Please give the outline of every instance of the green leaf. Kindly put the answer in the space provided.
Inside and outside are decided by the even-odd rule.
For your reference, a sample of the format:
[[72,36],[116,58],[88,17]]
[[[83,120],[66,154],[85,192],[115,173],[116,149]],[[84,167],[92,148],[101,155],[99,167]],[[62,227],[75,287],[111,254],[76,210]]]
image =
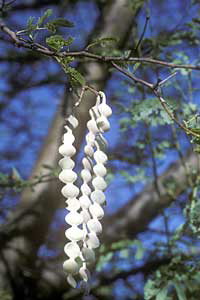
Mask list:
[[187,300],[184,289],[183,288],[180,283],[176,280],[174,280],[173,283],[175,287],[178,298],[178,300]]
[[141,64],[139,61],[138,63],[136,63],[134,64],[133,73],[135,73],[137,69],[138,69]]
[[47,38],[46,39],[46,43],[53,49],[58,52],[62,49],[64,42],[64,38],[62,36],[58,35],[53,35],[55,36],[51,36]]
[[113,256],[114,253],[113,252],[109,252],[105,255],[101,255],[98,263],[97,264],[96,269],[98,272],[102,271],[103,268],[105,264],[111,260]]
[[129,249],[124,249],[119,252],[119,256],[122,258],[128,258],[129,256]]
[[56,27],[74,27],[74,23],[62,18],[58,18],[56,19],[55,19],[51,21],[50,21],[45,25],[47,26],[52,25]]
[[52,15],[52,9],[49,9],[45,11],[43,16],[42,16],[38,19],[37,26],[37,27],[41,27],[43,23],[46,19]]
[[47,38],[46,39],[46,43],[53,49],[57,52],[59,52],[64,46],[68,46],[71,45],[74,39],[71,37],[70,37],[66,40],[60,35],[55,35],[51,36]]
[[158,293],[156,297],[156,300],[166,300],[167,295],[168,291],[168,285],[167,285],[163,287]]
[[105,45],[105,43],[112,42],[110,43],[117,42],[118,42],[118,39],[114,37],[105,37],[103,38],[98,39],[94,40],[91,44],[89,44],[86,48],[87,51],[88,49],[97,45],[101,45],[103,48]]
[[144,250],[143,246],[139,246],[137,249],[135,256],[136,261],[137,260],[141,260],[143,258],[145,250]]
[[66,71],[66,72],[69,76],[70,78],[70,82],[71,80],[73,85],[73,83],[77,83],[81,85],[82,86],[86,85],[85,84],[85,80],[84,78],[79,71],[78,72],[75,68],[69,67],[67,67],[65,71]]
[[[27,23],[27,30],[28,34],[29,34],[37,28],[37,24],[33,24],[33,23],[35,19],[34,17],[29,17]],[[26,32],[26,30],[22,30],[24,31],[20,31],[22,32]]]
[[154,296],[156,296],[158,294],[159,290],[160,289],[156,287],[155,281],[154,281],[150,279],[149,279],[145,285],[144,290],[144,299],[147,300],[152,300]]

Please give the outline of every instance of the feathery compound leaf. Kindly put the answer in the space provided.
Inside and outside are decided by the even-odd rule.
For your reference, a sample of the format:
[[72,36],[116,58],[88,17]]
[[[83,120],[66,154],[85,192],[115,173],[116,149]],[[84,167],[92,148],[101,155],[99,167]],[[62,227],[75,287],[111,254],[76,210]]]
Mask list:
[[74,27],[74,23],[62,18],[59,18],[55,19],[51,21],[49,21],[46,25],[46,26],[51,25],[55,26],[56,27]]
[[[34,17],[29,17],[28,21],[27,22],[27,31],[29,34],[33,31],[36,30],[37,26],[37,24],[33,24],[33,23],[35,19]],[[22,30],[24,31],[20,31],[22,32],[26,32],[26,30]]]
[[186,297],[184,289],[182,285],[176,280],[174,280],[173,283],[175,287],[177,293],[178,299],[179,300],[187,300]]
[[53,49],[58,52],[65,46],[70,46],[68,45],[72,44],[73,40],[75,40],[71,37],[70,37],[66,40],[60,35],[54,35],[52,36],[51,36],[47,38],[46,39],[46,43]]
[[112,42],[117,42],[118,40],[117,38],[113,37],[104,37],[106,38],[102,38],[95,40],[90,44],[86,47],[86,50],[88,50],[88,49],[97,45],[105,46],[103,45],[106,43],[110,42],[114,43]]
[[52,11],[53,10],[49,9],[45,11],[43,16],[42,16],[38,19],[37,26],[40,27],[46,19],[52,15]]
[[83,76],[82,76],[80,72],[75,69],[71,67],[67,67],[66,69],[66,73],[69,75],[70,79],[70,80],[72,84],[75,83],[75,84],[78,83],[82,86],[86,85],[85,84],[85,80]]

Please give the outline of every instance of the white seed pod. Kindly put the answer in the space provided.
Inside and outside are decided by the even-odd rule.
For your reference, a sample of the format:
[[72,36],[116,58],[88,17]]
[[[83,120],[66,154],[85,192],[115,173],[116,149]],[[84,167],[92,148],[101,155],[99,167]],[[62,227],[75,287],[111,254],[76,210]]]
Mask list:
[[102,103],[98,105],[98,109],[100,113],[101,114],[105,116],[106,117],[108,117],[112,115],[112,111],[110,107],[106,104],[106,98],[105,94],[101,91],[99,91],[99,97],[100,95],[102,99]]
[[101,116],[96,120],[98,121],[96,121],[99,128],[105,132],[109,131],[110,127],[110,123],[109,122],[105,116]]
[[105,202],[105,194],[100,190],[96,190],[92,192],[90,196],[92,201],[97,203],[101,205]]
[[67,184],[62,188],[61,193],[62,193],[64,197],[69,198],[74,198],[78,196],[79,192],[79,188],[77,187],[72,183],[69,183]]
[[86,223],[91,219],[91,217],[87,209],[83,209],[81,212],[81,214],[83,218],[83,222]]
[[65,231],[65,236],[70,240],[76,242],[74,241],[79,241],[83,239],[84,235],[84,231],[79,228],[78,227],[74,225],[75,226],[73,226]]
[[94,158],[97,163],[100,164],[100,163],[104,164],[106,163],[108,158],[107,159],[107,155],[103,152],[104,151],[98,150],[94,153]]
[[[72,115],[70,115],[67,119],[67,121],[74,127],[72,128],[76,128],[78,125],[78,121],[76,117]],[[67,127],[68,128],[70,127],[66,126],[65,125],[65,129]]]
[[59,161],[59,166],[63,169],[73,169],[75,165],[74,161],[69,157],[65,157],[60,160]]
[[93,157],[94,151],[94,150],[90,145],[86,145],[84,148],[84,150],[85,154],[91,157]]
[[89,112],[91,117],[94,118],[95,116],[95,119],[99,117],[100,115],[98,108],[99,104],[100,104],[101,100],[98,94],[97,99],[95,106],[92,107]]
[[98,219],[102,219],[104,215],[104,212],[102,208],[98,203],[96,203],[92,204],[89,208],[89,210],[92,216],[97,218]]
[[94,146],[95,138],[95,134],[91,132],[89,132],[86,136],[86,140],[87,144],[91,144],[89,145]]
[[95,254],[93,250],[91,248],[83,247],[81,252],[82,252],[83,257],[85,262],[88,263],[94,263],[95,261]]
[[64,252],[65,252],[67,256],[73,259],[74,259],[80,256],[80,252],[81,253],[79,245],[75,242],[70,242],[66,244],[64,248]]
[[98,109],[100,113],[101,114],[106,117],[110,117],[112,114],[112,110],[107,104],[101,103],[98,107]]
[[77,284],[75,280],[72,275],[69,274],[67,277],[67,280],[69,284],[70,285],[74,288],[76,288]]
[[91,204],[91,202],[88,196],[86,195],[82,195],[79,199],[80,205],[82,209],[88,209]]
[[87,183],[83,183],[81,187],[81,190],[82,194],[89,195],[91,194],[91,190],[88,184]]
[[67,183],[74,183],[72,182],[76,181],[77,177],[77,174],[73,171],[69,169],[68,170],[64,169],[66,170],[61,170],[63,171],[59,174],[59,178],[62,182]]
[[78,199],[74,198],[68,198],[70,199],[66,200],[67,207],[66,207],[68,211],[76,211],[80,209],[80,203]]
[[69,156],[69,157],[73,156],[76,152],[76,150],[74,146],[72,145],[70,145],[62,144],[59,148],[58,150],[61,155],[65,156]]
[[88,247],[92,249],[98,248],[100,244],[100,242],[98,238],[94,232],[90,232],[88,235],[88,237],[86,241]]
[[90,231],[91,232],[95,232],[97,234],[102,232],[102,226],[100,222],[99,223],[98,219],[94,218],[96,219],[92,218],[94,219],[90,219],[87,224],[87,226]]
[[96,134],[99,130],[97,126],[96,121],[94,119],[90,119],[87,123],[87,127],[90,133],[91,132],[94,134]]
[[75,140],[75,138],[73,134],[71,134],[73,133],[69,131],[63,135],[63,143],[66,144],[73,144]]
[[95,175],[102,177],[104,177],[107,173],[107,171],[104,165],[100,163],[98,164],[96,164],[93,168],[93,172],[94,170]]
[[78,263],[73,259],[71,258],[69,259],[65,261],[64,260],[63,267],[64,271],[68,274],[74,275],[78,273],[79,271],[79,267]]
[[87,169],[83,169],[81,172],[81,176],[84,182],[89,182],[90,181],[92,176],[91,175],[90,171]]
[[93,185],[95,189],[100,190],[104,190],[107,186],[106,182],[102,177],[99,176],[95,177],[92,181],[92,185]]
[[83,223],[83,218],[81,214],[75,211],[72,211],[68,213],[65,218],[66,223],[67,223],[72,226],[75,225],[77,226]]
[[86,267],[82,266],[79,271],[79,273],[82,279],[86,282],[88,281],[90,277],[90,273],[88,269]]
[[82,163],[84,167],[85,168],[83,169],[92,170],[92,162],[88,157],[86,158],[84,157],[82,161]]

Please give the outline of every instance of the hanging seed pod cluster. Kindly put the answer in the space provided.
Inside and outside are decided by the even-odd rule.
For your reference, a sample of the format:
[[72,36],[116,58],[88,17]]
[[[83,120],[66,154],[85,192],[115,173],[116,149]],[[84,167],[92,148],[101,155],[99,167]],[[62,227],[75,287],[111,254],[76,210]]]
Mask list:
[[70,226],[65,232],[66,237],[69,240],[65,246],[64,250],[67,257],[63,265],[64,270],[67,275],[67,280],[69,284],[75,288],[77,285],[76,279],[78,274],[82,281],[88,282],[90,275],[88,268],[89,264],[95,261],[95,255],[94,251],[100,244],[98,236],[102,230],[102,226],[100,222],[104,215],[102,206],[105,202],[105,196],[104,191],[106,188],[106,182],[104,178],[107,171],[105,165],[107,161],[107,155],[104,153],[107,143],[102,134],[110,129],[108,118],[112,114],[112,110],[106,103],[106,98],[104,93],[100,91],[98,94],[96,104],[89,110],[90,119],[87,123],[88,132],[86,136],[86,145],[84,149],[84,156],[82,160],[83,167],[81,174],[82,184],[80,189],[74,184],[77,178],[77,174],[73,170],[75,164],[72,158],[77,151],[73,145],[75,138],[72,131],[78,126],[78,120],[72,115],[69,116],[65,127],[66,131],[63,138],[63,143],[59,148],[59,153],[64,157],[58,162],[62,170],[58,178],[65,184],[61,191],[62,195],[66,198],[66,208],[68,212],[65,218],[66,223]]

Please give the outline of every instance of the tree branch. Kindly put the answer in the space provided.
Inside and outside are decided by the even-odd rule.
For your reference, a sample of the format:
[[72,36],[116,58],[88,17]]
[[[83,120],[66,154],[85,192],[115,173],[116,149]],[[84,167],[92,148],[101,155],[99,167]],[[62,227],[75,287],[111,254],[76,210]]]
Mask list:
[[46,56],[63,58],[64,57],[77,57],[88,58],[103,62],[126,62],[135,63],[139,62],[143,64],[149,64],[160,65],[169,68],[188,69],[200,71],[200,67],[199,65],[185,64],[176,64],[164,61],[151,58],[147,58],[143,57],[139,58],[138,57],[112,56],[105,56],[99,55],[86,51],[85,50],[68,52],[64,51],[57,53],[42,45],[28,41],[17,36],[17,34],[6,26],[2,19],[1,21],[0,19],[0,29],[5,33],[10,36],[11,40],[11,42],[15,44],[19,47],[26,48],[30,50],[34,51]]

